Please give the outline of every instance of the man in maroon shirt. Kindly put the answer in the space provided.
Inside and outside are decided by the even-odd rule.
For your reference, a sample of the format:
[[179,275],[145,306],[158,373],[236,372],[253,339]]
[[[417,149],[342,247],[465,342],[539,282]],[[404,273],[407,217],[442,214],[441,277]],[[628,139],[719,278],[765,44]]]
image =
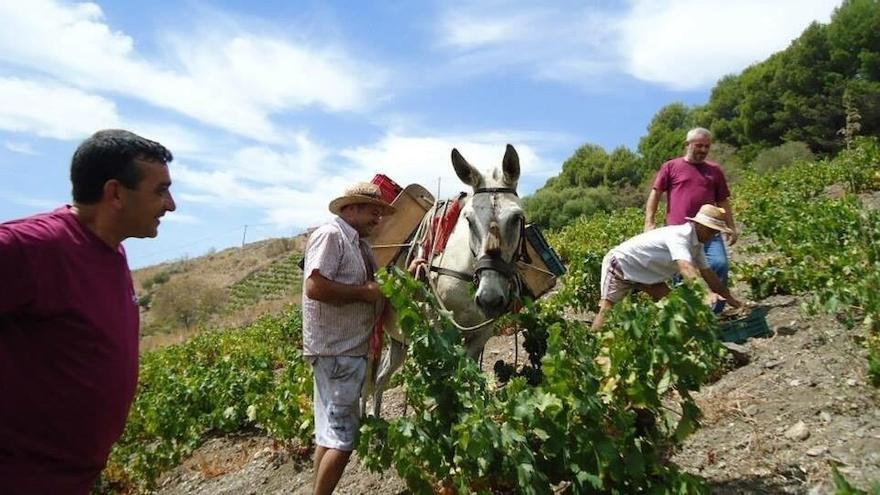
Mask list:
[[175,209],[167,164],[173,157],[162,145],[121,129],[96,132],[79,146],[72,159],[73,206],[62,206],[54,211],[0,224],[0,429],[0,494],[88,494],[105,464],[112,446],[122,433],[137,384],[139,317],[137,303],[122,241],[130,237],[156,237],[161,215]]
[[[644,231],[649,231],[656,227],[655,216],[662,193],[667,192],[667,204],[666,225],[677,225],[686,223],[686,218],[695,216],[703,204],[710,204],[723,209],[725,222],[731,233],[727,235],[729,245],[735,244],[738,235],[735,226],[732,209],[729,201],[730,193],[724,173],[719,164],[706,160],[711,146],[711,133],[707,129],[698,127],[690,130],[686,137],[686,155],[663,163],[655,178],[646,203]],[[714,238],[704,243],[705,253],[710,266],[725,287],[727,286],[729,267],[727,252],[721,234],[717,234]],[[725,305],[722,297],[715,295],[714,311],[720,312]]]

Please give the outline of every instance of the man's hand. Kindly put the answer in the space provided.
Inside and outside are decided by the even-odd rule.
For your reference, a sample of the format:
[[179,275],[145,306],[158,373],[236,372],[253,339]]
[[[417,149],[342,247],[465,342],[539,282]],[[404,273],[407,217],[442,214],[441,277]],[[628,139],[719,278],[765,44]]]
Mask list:
[[419,279],[425,276],[427,271],[427,260],[423,258],[414,258],[408,267],[408,271],[414,278]]
[[655,229],[657,227],[656,226],[655,222],[645,222],[644,227],[644,232],[647,232]]
[[378,283],[374,281],[368,281],[363,287],[363,294],[362,298],[365,302],[374,303],[380,300],[383,296],[381,292],[380,287]]
[[714,292],[710,292],[704,299],[705,304],[713,308],[717,302],[722,300],[726,301],[729,306],[738,310],[742,310],[745,306],[744,303],[735,298],[730,294],[726,297]]
[[729,305],[737,309],[741,309],[744,308],[744,304],[742,302],[735,298],[731,295],[725,299]]
[[727,234],[727,241],[729,246],[733,245],[737,242],[738,238],[738,234],[736,230],[734,229],[733,228],[731,233]]

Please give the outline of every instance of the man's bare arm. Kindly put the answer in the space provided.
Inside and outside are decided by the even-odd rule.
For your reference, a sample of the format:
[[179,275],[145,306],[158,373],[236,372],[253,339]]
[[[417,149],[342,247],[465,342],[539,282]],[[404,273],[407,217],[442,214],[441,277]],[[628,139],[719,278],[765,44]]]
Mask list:
[[326,278],[317,270],[313,270],[306,281],[305,285],[306,295],[311,299],[331,304],[342,304],[359,301],[371,303],[378,301],[381,297],[381,293],[378,284],[373,281],[369,281],[365,284],[361,285],[349,285],[336,282]]
[[700,274],[712,291],[725,299],[733,307],[738,308],[742,306],[741,302],[732,296],[728,288],[725,287],[715,273],[711,268],[705,268],[700,270]]
[[662,193],[656,189],[652,188],[647,199],[645,207],[645,218],[644,231],[649,231],[654,229],[656,225],[655,218]]
[[720,281],[714,271],[709,268],[698,269],[690,262],[683,260],[675,260],[683,277],[689,280],[694,280],[700,277],[704,280],[712,292],[722,297],[733,307],[738,308],[742,306],[741,302],[732,296],[728,289]]
[[694,280],[700,277],[700,272],[691,262],[684,260],[676,260],[677,266],[678,264],[679,271],[684,278],[690,280]]
[[727,225],[733,232],[732,234],[727,234],[728,244],[731,246],[735,244],[738,238],[738,234],[736,229],[731,205],[730,204],[729,198],[719,201],[718,206],[725,210],[725,221]]

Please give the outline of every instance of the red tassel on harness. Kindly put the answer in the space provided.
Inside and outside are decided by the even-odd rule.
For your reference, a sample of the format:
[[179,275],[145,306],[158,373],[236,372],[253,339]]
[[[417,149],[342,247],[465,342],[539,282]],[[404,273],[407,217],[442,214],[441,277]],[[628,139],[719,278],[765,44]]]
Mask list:
[[375,322],[373,330],[370,339],[370,357],[378,361],[381,356],[383,342],[385,322],[389,316],[390,312],[390,307],[386,302]]
[[[452,202],[446,207],[445,212],[442,216],[436,214],[432,220],[431,229],[423,246],[423,251],[422,256],[427,258],[429,253],[433,251],[433,255],[438,255],[444,251],[450,236],[457,222],[461,209],[461,201],[457,199],[449,201]],[[436,233],[436,238],[433,237]]]

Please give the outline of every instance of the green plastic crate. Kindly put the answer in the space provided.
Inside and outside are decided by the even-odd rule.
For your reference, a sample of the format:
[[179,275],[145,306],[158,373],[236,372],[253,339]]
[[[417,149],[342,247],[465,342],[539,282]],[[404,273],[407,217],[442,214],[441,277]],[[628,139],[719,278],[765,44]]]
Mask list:
[[724,342],[744,343],[747,339],[754,337],[765,336],[771,334],[766,318],[768,309],[763,307],[759,307],[751,310],[749,314],[743,317],[727,321],[720,323],[718,333],[719,339]]

